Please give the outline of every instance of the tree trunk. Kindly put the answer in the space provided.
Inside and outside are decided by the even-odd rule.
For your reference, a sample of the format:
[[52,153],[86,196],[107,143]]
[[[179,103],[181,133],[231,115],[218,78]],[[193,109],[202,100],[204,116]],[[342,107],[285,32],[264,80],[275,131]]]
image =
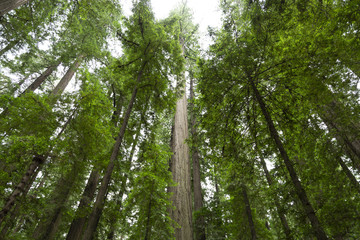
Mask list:
[[145,236],[144,240],[150,240],[151,230],[152,226],[151,228],[150,220],[151,216],[152,198],[152,191],[151,194],[149,201],[148,209],[147,218],[146,229]]
[[[203,200],[201,184],[200,158],[197,146],[197,139],[196,118],[194,112],[194,106],[193,102],[195,98],[193,87],[193,80],[191,77],[190,84],[190,112],[191,110],[190,117],[191,130],[192,140],[192,150],[193,172],[193,178],[194,200],[194,211],[199,212],[203,207]],[[206,240],[205,229],[205,221],[203,215],[198,215],[200,216],[195,216],[195,240]]]
[[26,3],[30,1],[28,0],[2,0],[0,3],[0,16],[2,16],[9,12],[10,11],[17,8]]
[[66,175],[61,177],[52,193],[49,201],[50,205],[54,205],[55,207],[49,211],[45,212],[44,221],[38,225],[34,232],[33,237],[35,239],[43,240],[50,239],[54,239],[56,232],[57,232],[61,222],[62,214],[65,209],[65,205],[70,196],[71,190],[75,182],[77,177],[82,170],[80,168],[79,163],[75,162],[72,167],[71,171],[69,171]]
[[99,172],[95,169],[93,169],[90,175],[82,196],[81,200],[79,204],[76,212],[76,216],[73,220],[70,227],[69,231],[67,235],[66,240],[76,240],[81,239],[81,236],[84,230],[84,227],[86,222],[87,216],[82,216],[81,212],[88,206],[90,205],[94,197],[95,193],[99,180],[100,176]]
[[123,139],[132,110],[136,97],[138,88],[138,84],[140,83],[145,66],[147,62],[145,62],[142,67],[138,74],[137,79],[137,85],[134,87],[130,101],[126,111],[122,125],[113,148],[109,163],[105,172],[105,174],[102,180],[100,188],[98,193],[96,199],[92,212],[89,218],[88,224],[83,236],[83,240],[89,240],[93,239],[97,226],[101,216],[103,207],[105,203],[107,190],[111,179],[111,175],[115,164],[115,160],[117,159],[122,141]]
[[354,188],[360,193],[360,185],[356,178],[355,177],[346,165],[345,163],[340,156],[337,156],[336,159],[339,164],[342,168],[344,172],[349,179]]
[[307,217],[310,221],[315,235],[319,240],[323,240],[328,239],[322,227],[321,226],[319,221],[311,204],[303,187],[290,160],[281,140],[275,127],[273,121],[259,92],[255,85],[254,80],[250,78],[250,83],[254,93],[256,99],[259,104],[268,126],[270,134],[274,141],[278,149],[286,167],[288,171],[296,192],[302,204],[304,210]]
[[57,69],[57,68],[60,64],[60,62],[55,65],[48,67],[45,72],[44,72],[37,78],[35,80],[23,93],[29,92],[31,91],[35,91],[47,78],[48,77],[53,73],[53,71]]
[[[283,207],[281,205],[279,199],[277,195],[274,196],[274,201],[277,211],[279,217],[281,221],[282,226],[287,240],[290,240],[294,238],[291,235],[291,231],[284,213]],[[259,156],[261,163],[262,166],[265,173],[266,178],[269,186],[273,186],[273,181],[271,176],[267,168],[266,163],[262,156]]]
[[[15,46],[16,46],[17,43],[19,43],[19,40],[16,40],[12,41],[9,43],[8,44],[6,47],[0,50],[0,57]],[[0,3],[0,16],[2,15],[1,12],[2,3]]]
[[12,193],[8,198],[5,203],[2,210],[0,212],[0,226],[4,220],[6,216],[12,208],[14,206],[15,202],[18,198],[25,190],[26,186],[28,186],[30,181],[35,173],[37,168],[45,161],[45,157],[43,156],[38,155],[33,158],[32,162],[24,175],[21,180]]
[[[320,115],[322,119],[329,129],[335,131],[335,137],[339,143],[345,146],[345,152],[352,161],[355,168],[360,172],[360,142],[358,134],[359,134],[359,128],[355,123],[351,124],[354,126],[349,126],[349,124],[344,124],[341,118],[344,115],[340,112],[341,108],[338,102],[334,100],[329,104],[324,107],[321,112]],[[341,117],[338,116],[341,115]]]
[[185,142],[188,137],[187,108],[186,87],[184,73],[182,76],[183,85],[181,89],[183,94],[176,104],[176,108],[172,140],[171,144],[173,155],[171,161],[171,169],[173,180],[178,185],[170,187],[169,190],[174,194],[170,197],[176,209],[170,209],[170,217],[181,226],[175,229],[175,240],[193,240],[192,231],[192,215],[191,184],[191,170],[189,158],[189,149],[187,143]]
[[[37,171],[36,170],[40,167],[41,167],[47,158],[47,154],[43,154],[45,155],[35,155],[32,160],[32,161],[27,170],[23,176],[20,182],[15,188],[8,198],[5,202],[3,208],[0,212],[0,226],[4,220],[6,216],[12,208],[14,206],[15,202],[21,194],[24,196],[26,192],[26,187],[30,184],[30,180],[36,178]],[[64,125],[61,130],[55,138],[59,138],[66,128],[70,122],[76,111],[76,108],[75,110]],[[51,151],[49,150],[48,154]]]
[[80,55],[78,58],[71,67],[70,66],[68,70],[66,73],[54,89],[51,94],[52,95],[58,95],[62,93],[65,89],[69,83],[75,73],[80,65],[82,60],[84,57],[84,55]]
[[245,210],[248,218],[249,228],[250,226],[251,238],[252,240],[256,240],[257,239],[254,222],[253,223],[253,218],[250,204],[247,193],[246,187],[243,183],[242,186],[242,190],[243,198],[245,205]]

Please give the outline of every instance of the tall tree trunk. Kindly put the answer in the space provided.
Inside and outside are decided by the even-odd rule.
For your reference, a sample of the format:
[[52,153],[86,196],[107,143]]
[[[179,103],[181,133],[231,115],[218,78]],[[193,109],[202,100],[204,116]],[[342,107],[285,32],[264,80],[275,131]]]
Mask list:
[[0,3],[0,16],[2,16],[9,12],[10,11],[17,8],[26,3],[30,1],[28,0],[2,0]]
[[[201,184],[200,158],[199,153],[197,146],[197,138],[196,119],[194,111],[194,106],[193,102],[195,98],[193,87],[193,80],[191,77],[190,82],[190,119],[192,140],[192,150],[193,172],[193,178],[194,200],[194,212],[200,211],[203,207],[203,200]],[[200,216],[195,216],[195,240],[206,240],[205,229],[205,222],[204,218],[201,214]]]
[[[255,125],[252,129],[250,122],[248,122],[249,128],[255,142],[255,150],[257,153],[259,157],[261,165],[265,174],[266,179],[269,186],[269,187],[273,187],[274,185],[274,181],[268,169],[265,161],[263,155],[258,147],[257,140],[256,127]],[[291,235],[291,230],[290,228],[284,212],[284,208],[281,205],[279,199],[277,195],[274,195],[273,198],[277,211],[279,217],[287,240],[292,240],[293,238]],[[249,115],[248,120],[251,119]]]
[[23,93],[29,92],[31,91],[35,91],[57,68],[60,64],[60,62],[58,62],[58,63],[47,68],[45,72],[44,72],[37,78],[35,80]]
[[132,110],[136,97],[138,89],[138,86],[141,80],[144,69],[147,62],[144,62],[142,67],[138,74],[136,86],[134,87],[130,101],[128,105],[120,131],[116,139],[112,152],[109,163],[105,172],[105,174],[102,180],[100,188],[98,193],[96,199],[92,212],[89,218],[88,224],[83,236],[83,240],[92,240],[102,213],[103,207],[105,203],[107,190],[108,190],[108,186],[110,182],[113,169],[115,164],[115,160],[117,159],[122,141],[123,139]]
[[[291,231],[284,213],[284,210],[280,203],[279,199],[277,195],[274,195],[274,201],[277,211],[279,217],[285,234],[287,240],[290,240],[294,238],[291,235]],[[273,180],[267,168],[266,163],[264,159],[261,155],[259,155],[260,161],[264,171],[268,184],[270,187],[273,186]],[[258,152],[260,151],[258,150],[257,150]]]
[[150,240],[151,230],[152,227],[150,223],[151,214],[152,200],[153,189],[151,189],[150,197],[149,200],[147,216],[146,228],[144,240]]
[[98,171],[95,168],[92,170],[82,196],[81,200],[79,204],[76,212],[76,216],[73,220],[70,227],[69,231],[67,235],[66,240],[76,240],[81,239],[81,236],[84,230],[84,228],[87,218],[87,216],[82,216],[81,212],[88,206],[90,205],[94,197],[97,186],[99,181],[100,175]]
[[52,95],[58,95],[62,93],[65,89],[69,83],[75,73],[80,65],[82,60],[85,56],[84,55],[80,55],[71,67],[70,66],[68,70],[66,73],[54,89],[51,94]]
[[35,173],[37,168],[42,164],[44,163],[45,159],[45,157],[40,155],[36,155],[32,160],[32,162],[22,178],[20,182],[15,188],[14,190],[8,198],[5,203],[1,211],[0,212],[0,226],[4,220],[6,216],[10,211],[14,205],[16,201],[21,194],[25,192],[25,189],[27,185],[28,187],[30,181]]
[[44,221],[38,225],[33,234],[34,239],[44,240],[49,239],[54,239],[56,232],[57,232],[61,222],[62,214],[65,209],[65,205],[70,196],[71,190],[77,178],[82,170],[80,168],[79,163],[75,162],[72,167],[71,171],[70,171],[61,177],[52,193],[49,201],[49,205],[55,207],[44,213]]
[[355,177],[347,166],[343,160],[340,156],[337,156],[336,159],[339,164],[342,168],[344,172],[349,179],[354,188],[360,193],[360,185],[356,178]]
[[248,220],[249,225],[251,234],[251,238],[252,240],[256,240],[257,239],[254,222],[253,223],[253,218],[250,204],[247,193],[246,187],[243,183],[242,186],[242,192],[243,198],[245,205],[245,209]]
[[[20,41],[18,40],[12,40],[14,41],[10,41],[6,47],[0,50],[0,57],[15,46],[16,46],[16,44]],[[0,3],[0,16],[2,15],[1,12],[2,3]]]
[[315,235],[319,240],[323,240],[328,239],[322,227],[321,226],[319,221],[311,204],[303,187],[299,179],[291,161],[290,160],[281,140],[275,127],[273,121],[259,92],[255,85],[254,80],[250,78],[250,84],[253,91],[256,99],[266,120],[267,124],[270,134],[274,141],[278,149],[286,167],[288,171],[296,192],[302,204],[304,210],[307,217],[310,221]]
[[[0,227],[4,220],[7,215],[14,205],[16,201],[21,195],[25,196],[26,194],[26,188],[32,182],[29,180],[37,178],[36,177],[37,172],[36,170],[43,165],[43,164],[46,160],[48,154],[51,150],[46,154],[42,155],[40,155],[36,154],[32,159],[32,161],[29,166],[27,170],[21,179],[19,184],[18,184],[10,195],[5,202],[4,206],[0,212]],[[62,128],[60,132],[57,134],[56,138],[59,138],[65,130],[66,128],[69,124],[77,109],[76,108]]]
[[184,83],[181,89],[183,93],[182,97],[177,102],[174,123],[174,127],[171,146],[173,154],[171,161],[171,169],[173,181],[179,185],[170,187],[169,190],[174,194],[170,197],[176,209],[170,209],[170,217],[181,226],[175,229],[175,240],[193,240],[192,231],[192,216],[191,185],[191,170],[189,158],[189,149],[187,143],[185,142],[188,137],[187,108],[186,87],[184,73],[182,79]]

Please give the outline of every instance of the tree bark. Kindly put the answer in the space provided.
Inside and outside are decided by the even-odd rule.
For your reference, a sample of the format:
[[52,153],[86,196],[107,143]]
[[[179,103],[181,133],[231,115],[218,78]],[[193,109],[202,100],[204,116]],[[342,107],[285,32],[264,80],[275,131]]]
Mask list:
[[[15,46],[16,46],[17,43],[19,43],[19,40],[12,40],[14,41],[10,41],[10,44],[9,42],[7,46],[6,44],[6,47],[0,50],[0,57],[5,54],[5,53],[11,49]],[[0,16],[2,15],[1,12],[2,3],[0,3]]]
[[242,186],[242,192],[243,198],[245,205],[245,210],[248,218],[249,228],[250,226],[251,238],[252,240],[256,240],[257,239],[255,227],[253,220],[253,218],[250,204],[247,193],[246,187],[243,183]]
[[76,212],[76,216],[73,220],[70,227],[69,231],[67,235],[66,240],[76,240],[81,239],[81,236],[84,230],[84,228],[87,218],[87,216],[81,216],[81,213],[84,209],[85,208],[90,205],[94,197],[95,193],[99,180],[100,176],[99,172],[95,169],[93,169],[90,175],[82,196],[81,200],[79,204]]
[[10,11],[17,8],[26,3],[30,1],[28,0],[2,0],[0,3],[0,16],[2,16],[9,12]]
[[[190,119],[192,140],[192,150],[193,172],[193,178],[194,200],[194,211],[196,212],[200,211],[203,207],[203,200],[201,184],[200,158],[199,153],[197,146],[197,139],[196,118],[194,112],[194,106],[193,102],[195,98],[193,87],[193,80],[191,77],[190,82],[190,109],[191,113],[190,114]],[[205,221],[203,215],[198,215],[200,216],[195,216],[195,240],[206,240],[205,229]]]
[[328,239],[325,232],[321,226],[319,221],[311,204],[304,189],[290,160],[281,140],[275,127],[272,119],[270,115],[267,110],[266,106],[256,86],[255,85],[254,80],[250,78],[250,84],[253,91],[256,99],[258,103],[265,118],[270,134],[274,141],[278,149],[286,167],[288,171],[292,182],[295,188],[295,190],[302,204],[304,210],[307,217],[310,221],[315,235],[319,240],[323,240]]
[[43,219],[46,220],[38,225],[34,232],[33,237],[35,239],[43,240],[50,239],[54,239],[55,235],[58,230],[59,226],[61,222],[62,214],[65,209],[65,205],[70,196],[71,190],[75,182],[77,177],[82,170],[80,168],[79,163],[75,162],[72,167],[71,171],[69,171],[66,175],[61,177],[52,193],[49,201],[50,205],[54,205],[55,207],[49,211],[45,212]]
[[189,159],[189,149],[187,144],[185,141],[188,137],[187,110],[187,103],[185,81],[185,75],[182,76],[184,82],[182,88],[183,95],[177,102],[174,123],[174,128],[171,147],[173,154],[171,161],[171,169],[173,180],[178,185],[168,188],[173,194],[171,199],[176,209],[170,209],[170,217],[181,226],[175,229],[175,240],[193,240],[192,231],[192,223],[191,178],[191,171]]
[[35,173],[37,168],[45,161],[45,157],[40,155],[38,155],[33,158],[32,162],[18,185],[17,185],[12,193],[8,198],[5,203],[3,208],[0,212],[0,226],[4,220],[6,216],[12,208],[14,206],[15,202],[18,198],[25,190],[26,186],[28,186],[30,181]]
[[84,55],[80,55],[71,67],[70,67],[66,73],[54,89],[51,94],[52,95],[58,95],[62,93],[65,89],[69,83],[75,73],[80,65],[82,60],[85,56]]
[[355,177],[345,163],[340,156],[337,156],[336,159],[339,164],[342,168],[344,172],[349,179],[354,188],[360,193],[360,185],[356,178]]
[[105,203],[107,190],[108,190],[108,186],[110,182],[113,169],[115,164],[115,160],[117,159],[122,141],[123,139],[132,110],[136,97],[138,89],[138,84],[140,83],[145,66],[147,62],[144,63],[142,67],[138,74],[136,86],[134,87],[130,101],[128,105],[120,131],[116,139],[112,152],[109,163],[105,172],[105,174],[102,180],[100,188],[98,193],[96,199],[92,212],[89,218],[88,224],[83,236],[82,240],[89,240],[93,239],[97,226],[101,216],[103,207]]
[[34,91],[50,76],[53,72],[53,71],[57,69],[57,68],[60,64],[60,62],[47,68],[45,72],[44,72],[37,78],[35,80],[23,93],[30,92],[30,91]]
[[[47,155],[50,151],[47,154],[41,155],[36,154],[32,159],[32,161],[29,166],[27,170],[23,176],[19,184],[18,184],[10,195],[5,202],[4,206],[0,212],[0,225],[1,225],[7,215],[14,205],[19,196],[24,195],[22,196],[26,195],[26,187],[30,184],[31,180],[36,178],[37,171],[36,170],[43,165],[43,164],[47,158]],[[76,108],[75,110],[64,125],[61,130],[55,138],[59,138],[66,128],[67,127],[76,111]]]

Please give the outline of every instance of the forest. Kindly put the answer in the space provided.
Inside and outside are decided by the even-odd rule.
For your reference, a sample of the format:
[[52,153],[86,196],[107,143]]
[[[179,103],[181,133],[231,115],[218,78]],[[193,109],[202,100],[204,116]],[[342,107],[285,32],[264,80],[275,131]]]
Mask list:
[[107,239],[178,240],[333,239],[337,240],[360,239],[360,116],[359,93],[360,67],[360,0],[218,0],[223,22],[218,29],[209,27],[207,35],[213,40],[208,49],[201,48],[198,26],[193,20],[192,10],[183,1],[164,19],[156,19],[150,0],[134,0],[130,16],[124,14],[121,0],[0,0],[0,240],[34,239],[99,240]]

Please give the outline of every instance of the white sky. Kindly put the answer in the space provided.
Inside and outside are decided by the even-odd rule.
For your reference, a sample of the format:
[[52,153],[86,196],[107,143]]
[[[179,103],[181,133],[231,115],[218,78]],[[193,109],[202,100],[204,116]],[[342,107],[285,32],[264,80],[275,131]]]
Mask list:
[[[203,47],[207,47],[209,44],[209,40],[206,36],[208,26],[215,27],[221,27],[221,14],[218,6],[220,0],[187,0],[187,5],[192,9],[194,18],[194,23],[199,25],[199,33],[201,37],[200,40],[200,45]],[[182,0],[151,0],[153,10],[157,19],[162,19],[167,17],[171,10],[175,8]],[[124,12],[127,16],[131,14],[131,6],[132,0],[125,0],[121,1]]]

